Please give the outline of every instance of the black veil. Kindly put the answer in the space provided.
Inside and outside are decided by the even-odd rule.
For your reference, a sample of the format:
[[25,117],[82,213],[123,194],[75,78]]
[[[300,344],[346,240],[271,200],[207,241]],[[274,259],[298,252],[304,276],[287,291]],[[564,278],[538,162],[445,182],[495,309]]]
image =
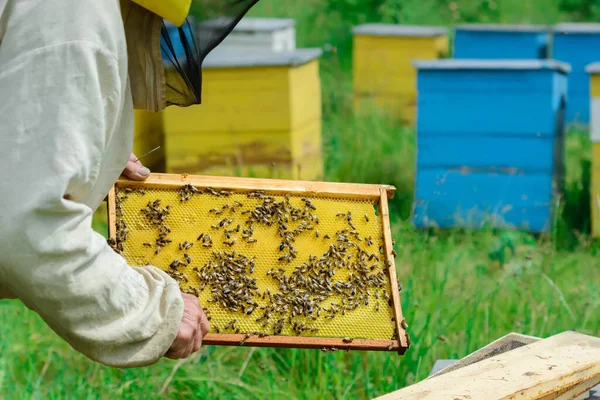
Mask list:
[[202,75],[202,62],[209,53],[228,36],[241,19],[258,0],[204,0],[195,2],[199,10],[195,18],[189,17],[180,28],[167,22],[163,21],[161,32],[161,49],[165,71],[165,91],[166,105],[187,106],[201,103]]

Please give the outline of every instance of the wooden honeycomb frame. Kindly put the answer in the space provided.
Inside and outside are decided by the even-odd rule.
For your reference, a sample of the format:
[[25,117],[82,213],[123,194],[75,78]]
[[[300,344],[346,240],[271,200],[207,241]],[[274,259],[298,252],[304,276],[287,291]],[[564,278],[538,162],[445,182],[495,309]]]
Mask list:
[[179,189],[188,183],[200,189],[209,188],[234,191],[240,193],[261,190],[270,195],[304,195],[308,197],[326,196],[331,198],[367,200],[377,204],[383,230],[383,245],[384,257],[388,265],[388,273],[395,328],[398,334],[395,340],[386,340],[354,339],[348,344],[341,338],[306,337],[300,336],[267,336],[263,337],[253,336],[248,337],[244,334],[210,333],[205,336],[203,344],[210,345],[291,348],[354,350],[383,351],[397,351],[402,356],[409,346],[409,340],[404,326],[394,259],[392,239],[390,227],[388,201],[395,195],[395,187],[387,185],[359,184],[264,179],[152,173],[146,181],[133,181],[121,176],[109,193],[107,200],[109,237],[114,239],[116,235],[116,199],[115,188],[125,187],[151,189]]

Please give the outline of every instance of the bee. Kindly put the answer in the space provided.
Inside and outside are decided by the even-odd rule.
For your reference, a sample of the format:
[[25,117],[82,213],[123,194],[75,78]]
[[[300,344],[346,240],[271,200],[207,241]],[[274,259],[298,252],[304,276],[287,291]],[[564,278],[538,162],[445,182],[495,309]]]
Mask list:
[[325,234],[324,237],[324,239],[330,239],[330,236],[327,234]]
[[250,237],[247,241],[247,243],[253,243],[257,242],[257,239],[251,238]]
[[144,245],[143,246],[147,247],[151,247],[154,245],[150,242],[146,242],[142,244]]
[[394,345],[394,343],[390,343],[388,346],[388,350],[392,350]]
[[371,221],[370,220],[367,214],[364,215],[366,222],[367,222]]
[[198,241],[202,240],[204,236],[204,233],[202,233],[198,236],[197,241]]
[[218,325],[217,324],[213,324],[213,326],[215,330],[216,333],[220,333],[220,329]]
[[161,246],[157,246],[155,250],[155,255],[157,255],[161,250]]
[[379,307],[379,303],[376,303],[376,308],[375,306],[376,311],[379,311],[380,305]]
[[401,325],[402,328],[406,330],[408,327],[408,326],[404,318],[403,318],[400,325]]
[[225,241],[222,243],[231,247],[232,246],[236,243],[236,238],[234,238],[230,241]]
[[188,265],[189,264],[191,263],[191,257],[189,255],[185,254],[184,253],[184,257]]
[[248,338],[252,336],[252,333],[246,333],[244,337],[242,339],[239,344],[241,346],[243,346]]
[[346,343],[351,343],[353,340],[353,338],[345,337],[344,339],[343,337],[343,342]]
[[317,230],[315,230],[315,235],[318,239],[319,237],[319,231]]
[[348,211],[347,214],[347,220],[349,223],[352,219],[352,216],[350,211]]

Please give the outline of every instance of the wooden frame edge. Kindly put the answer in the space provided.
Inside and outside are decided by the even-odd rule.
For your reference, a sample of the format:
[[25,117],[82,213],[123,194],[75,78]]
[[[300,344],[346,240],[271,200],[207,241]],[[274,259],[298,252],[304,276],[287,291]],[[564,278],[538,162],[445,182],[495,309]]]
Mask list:
[[108,237],[114,239],[116,238],[116,197],[115,186],[113,185],[110,190],[107,197],[107,217],[108,233]]
[[347,350],[392,351],[400,351],[404,353],[403,349],[399,346],[397,340],[391,340],[377,339],[373,340],[363,339],[354,339],[348,343],[344,342],[343,338],[306,337],[298,336],[270,336],[260,337],[253,335],[248,337],[244,334],[223,334],[209,333],[203,338],[202,345],[229,346],[253,347],[290,348],[315,349],[329,349],[334,348],[340,351]]
[[401,350],[398,353],[403,354],[409,346],[407,335],[402,322],[404,319],[402,315],[401,304],[393,251],[393,245],[389,217],[388,198],[384,190],[385,189],[381,189],[379,206],[379,210],[381,215],[383,228],[383,244],[385,257],[388,262],[388,268],[390,283],[390,289],[392,298],[394,315],[398,339],[398,346]]
[[311,195],[325,194],[330,197],[350,197],[358,195],[362,198],[368,198],[376,200],[380,197],[380,190],[385,190],[387,198],[394,198],[396,187],[389,185],[366,184],[310,181],[267,179],[231,177],[223,176],[190,175],[178,174],[152,173],[145,181],[135,181],[122,176],[117,181],[116,185],[126,185],[131,187],[164,188],[178,188],[188,183],[200,187],[209,187],[241,191],[248,191],[263,190],[267,192],[282,192]]

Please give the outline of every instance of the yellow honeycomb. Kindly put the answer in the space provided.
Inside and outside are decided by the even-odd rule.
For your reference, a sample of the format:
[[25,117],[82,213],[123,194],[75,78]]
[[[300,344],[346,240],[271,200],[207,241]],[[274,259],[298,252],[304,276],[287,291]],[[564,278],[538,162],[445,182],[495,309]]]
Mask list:
[[[188,200],[181,200],[180,189],[147,189],[139,191],[120,186],[117,193],[117,225],[121,220],[126,225],[126,240],[122,241],[123,255],[130,265],[153,265],[165,271],[177,271],[182,290],[196,292],[203,307],[211,317],[211,333],[236,333],[262,332],[290,336],[303,336],[329,338],[344,337],[388,340],[392,338],[395,328],[389,280],[381,248],[383,241],[381,217],[377,215],[376,207],[371,201],[333,198],[271,195],[248,197],[247,193],[235,193],[219,196],[205,192],[192,195]],[[329,277],[330,291],[309,314],[292,316],[293,304],[281,316],[272,311],[265,327],[265,318],[258,321],[270,304],[269,298],[286,300],[281,291],[281,282],[274,278],[283,274],[288,280],[295,269],[314,256],[317,260],[329,251],[333,245],[335,250],[343,246],[349,248],[343,256],[345,263],[331,266],[335,274]],[[253,261],[253,268],[245,267],[246,274],[255,281],[256,290],[248,295],[255,304],[242,304],[236,313],[214,300],[214,293],[220,296],[231,287],[231,282],[201,282],[199,274],[212,275],[210,263],[217,263],[214,252],[235,252],[236,261],[244,256]],[[270,202],[287,203],[291,209],[312,215],[311,225],[301,218],[296,221],[289,215],[285,215],[287,231],[295,230],[304,223],[305,228],[294,237],[293,247],[297,253],[290,263],[279,258],[288,253],[287,247],[282,251],[281,225],[254,221],[250,244],[247,236],[252,211],[264,204],[264,196],[271,198]],[[172,240],[156,253],[159,225],[150,223],[147,206],[160,199],[159,209],[163,210],[168,206],[168,212],[162,221],[171,231],[163,237]],[[361,252],[363,263],[368,268],[369,276],[382,278],[380,287],[358,287],[356,266]],[[317,272],[298,273],[300,281],[310,276],[316,279]],[[345,241],[355,242],[362,251],[356,250],[356,246],[343,245]],[[294,324],[302,324],[305,328],[299,332],[293,329]],[[276,326],[278,320],[285,321],[283,328]],[[345,296],[339,294],[335,287],[344,289]],[[180,262],[175,268],[170,267],[176,259]],[[232,230],[227,239],[225,229]],[[206,235],[210,235],[211,248]]]

